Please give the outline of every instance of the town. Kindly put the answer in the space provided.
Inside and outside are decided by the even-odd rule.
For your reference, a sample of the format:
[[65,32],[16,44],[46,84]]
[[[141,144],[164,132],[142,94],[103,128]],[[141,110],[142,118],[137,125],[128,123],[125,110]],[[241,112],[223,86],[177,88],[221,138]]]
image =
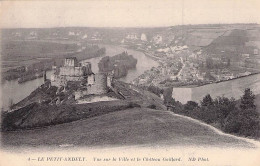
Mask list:
[[[116,33],[111,29],[106,30],[98,29],[93,29],[90,31],[84,29],[76,28],[61,32],[58,30],[53,29],[51,35],[44,36],[47,39],[64,40],[63,42],[67,44],[68,51],[76,48],[80,52],[86,48],[85,43],[106,44],[115,44],[120,46],[137,50],[142,52],[159,63],[160,65],[149,70],[131,82],[137,85],[154,85],[160,87],[196,86],[233,79],[257,73],[259,73],[260,61],[258,36],[260,36],[258,24],[214,24],[212,25],[194,25],[176,26],[168,28],[139,29],[123,31]],[[39,32],[35,31],[25,32],[12,32],[9,37],[21,40],[21,39],[30,41],[39,39]],[[6,73],[13,73],[21,70],[21,66],[11,69]],[[33,76],[34,79],[43,75],[38,72],[38,75]],[[68,41],[74,40],[73,45],[68,45]],[[99,53],[96,56],[104,55],[104,51]],[[8,51],[9,45],[3,48]],[[3,74],[9,80],[8,74]],[[62,51],[64,46],[59,46]],[[45,65],[48,70],[51,67]],[[2,63],[5,65],[5,61]],[[75,54],[73,55],[80,56]]]
[[[149,70],[133,81],[134,84],[141,85],[154,85],[160,87],[196,86],[219,82],[259,73],[260,62],[259,47],[259,42],[255,41],[256,36],[259,36],[259,32],[255,26],[256,25],[239,25],[233,27],[228,25],[202,26],[185,26],[180,29],[177,27],[173,27],[171,31],[165,32],[167,34],[158,34],[152,37],[149,41],[144,33],[138,36],[138,34],[131,34],[126,36],[126,37],[121,43],[135,48],[144,52],[144,54],[158,61],[160,65]],[[239,27],[240,29],[235,29]]]
[[[257,132],[256,114],[259,110],[258,102],[260,98],[259,83],[259,41],[260,33],[258,24],[214,24],[212,25],[187,25],[157,28],[98,28],[68,27],[61,30],[57,28],[43,29],[15,29],[3,31],[3,77],[5,81],[2,85],[4,93],[3,100],[5,105],[2,109],[3,119],[1,127],[4,132],[11,135],[13,130],[24,130],[50,126],[59,127],[59,124],[76,124],[86,120],[98,119],[103,122],[104,117],[114,115],[105,126],[112,124],[116,121],[120,121],[122,125],[126,125],[128,129],[122,132],[129,131],[133,128],[125,122],[131,121],[136,122],[133,118],[137,118],[136,129],[140,127],[139,120],[151,115],[146,126],[138,132],[150,134],[153,129],[158,127],[157,122],[166,120],[170,117],[175,120],[181,115],[200,120],[221,130],[244,136],[258,137]],[[245,108],[242,100],[249,98],[253,112],[250,121],[255,124],[254,130],[246,130],[242,127],[238,130],[231,124],[240,122],[238,117],[248,118],[243,115]],[[96,128],[98,132],[100,128],[104,127],[103,123],[99,126],[91,122],[83,126],[88,138],[92,136],[90,131]],[[4,139],[7,144],[21,140]],[[57,146],[74,146],[64,142]],[[178,131],[172,134],[182,133],[182,128],[177,128]],[[157,139],[162,134],[155,134],[153,139]],[[164,123],[158,131],[164,131]],[[185,119],[179,119],[179,123],[183,123]],[[104,139],[99,141],[105,141],[107,137],[100,136]],[[70,143],[76,137],[66,136],[72,139]],[[79,138],[79,142],[88,140]],[[119,120],[123,118],[131,118],[126,120]],[[191,133],[189,126],[186,130]],[[175,126],[170,125],[169,130]],[[113,128],[118,132],[118,127]],[[96,141],[96,136],[91,139]],[[120,137],[126,135],[120,133]],[[155,126],[150,128],[151,123]],[[92,144],[91,141],[85,144]],[[214,134],[212,139],[216,139]],[[31,142],[35,140],[27,139]],[[70,130],[76,126],[67,129]]]

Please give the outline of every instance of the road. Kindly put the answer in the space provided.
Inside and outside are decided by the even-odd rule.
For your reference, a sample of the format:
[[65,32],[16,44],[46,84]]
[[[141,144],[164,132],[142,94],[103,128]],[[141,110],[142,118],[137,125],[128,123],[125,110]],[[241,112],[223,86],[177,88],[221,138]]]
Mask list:
[[183,59],[184,58],[180,57],[181,59],[182,67],[178,73],[177,76],[178,78],[182,73],[182,72],[185,67],[185,62],[184,64]]

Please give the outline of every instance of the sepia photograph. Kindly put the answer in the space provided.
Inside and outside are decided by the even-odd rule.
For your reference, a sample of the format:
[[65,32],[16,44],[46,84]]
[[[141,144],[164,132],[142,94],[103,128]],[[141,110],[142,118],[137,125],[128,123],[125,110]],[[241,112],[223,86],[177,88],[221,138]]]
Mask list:
[[58,0],[42,1],[25,0],[21,1],[5,0],[0,2],[0,105],[1,112],[0,129],[0,166],[102,166],[106,165],[127,166],[137,165],[166,166],[258,166],[260,161],[260,3],[256,0],[132,0],[92,0],[64,1]]

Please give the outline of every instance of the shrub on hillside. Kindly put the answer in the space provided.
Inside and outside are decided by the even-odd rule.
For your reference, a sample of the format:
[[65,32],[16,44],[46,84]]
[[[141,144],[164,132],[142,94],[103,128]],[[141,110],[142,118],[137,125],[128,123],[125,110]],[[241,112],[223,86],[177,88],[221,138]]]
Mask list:
[[259,137],[260,124],[259,117],[258,113],[252,109],[247,109],[242,111],[240,110],[231,112],[231,113],[227,118],[224,127],[224,131],[230,133],[234,133],[245,136],[258,137]]
[[172,99],[170,93],[166,93],[166,97],[168,94],[168,98],[164,98],[164,102],[167,106],[172,105],[171,110],[176,113],[184,115],[201,120],[205,122],[221,129],[228,133],[233,133],[239,135],[255,137],[260,137],[260,121],[259,114],[256,109],[254,102],[255,97],[253,93],[250,89],[246,89],[243,96],[242,95],[239,109],[236,105],[236,102],[234,98],[219,97],[213,100],[209,94],[204,97],[199,106],[197,102],[189,101],[184,105],[179,102]]
[[226,119],[224,127],[224,131],[231,133],[234,133],[245,136],[259,137],[260,135],[260,118],[259,114],[256,110],[256,107],[254,103],[255,96],[252,91],[249,88],[244,91],[244,95],[241,97],[240,108],[239,110],[232,110]]
[[228,115],[232,112],[236,110],[237,110],[236,103],[235,99],[233,98],[230,99],[225,97],[219,97],[214,100],[214,105],[217,117],[216,116],[216,120],[220,127],[223,128],[224,126],[224,122]]
[[158,87],[151,85],[146,89],[149,91],[155,94],[160,97],[160,96],[163,92],[163,90]]
[[147,106],[147,108],[154,109],[156,109],[156,105],[152,104],[152,105]]
[[164,104],[167,105],[174,105],[175,101],[176,100],[172,98],[172,88],[168,88],[163,91]]
[[129,108],[139,107],[141,106],[133,102],[119,101],[111,101],[107,102],[102,102],[82,104],[67,104],[55,105],[43,104],[33,103],[17,110],[3,114],[1,128],[3,131],[7,131],[19,129],[27,129],[52,125],[71,122],[76,120],[98,116],[112,112],[128,109]]
[[207,94],[203,99],[201,102],[201,106],[206,106],[206,107],[210,105],[213,105],[213,100],[209,94]]
[[188,101],[184,106],[184,109],[187,110],[192,110],[198,107],[199,106],[197,102],[192,101]]

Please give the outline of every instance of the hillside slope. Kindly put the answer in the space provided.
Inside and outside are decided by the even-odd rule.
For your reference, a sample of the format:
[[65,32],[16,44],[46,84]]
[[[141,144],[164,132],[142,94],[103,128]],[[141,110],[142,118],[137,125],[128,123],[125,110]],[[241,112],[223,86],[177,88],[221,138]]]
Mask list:
[[257,111],[260,113],[260,94],[259,94],[255,96],[255,102]]
[[43,128],[39,129],[29,130],[2,132],[2,147],[17,146],[17,147],[24,146],[34,147],[45,146],[61,147],[66,145],[77,147],[95,147],[104,146],[108,147],[115,146],[130,146],[134,145],[141,146],[172,146],[176,147],[191,146],[216,147],[253,147],[257,146],[242,139],[233,137],[228,135],[222,135],[206,125],[201,124],[191,119],[176,115],[167,111],[154,110],[145,108],[132,108],[99,116],[58,125]]
[[[56,87],[49,88],[47,83],[38,88],[34,91],[27,97],[23,100],[15,105],[16,108],[11,111],[2,112],[0,127],[1,131],[8,131],[20,129],[30,129],[53,125],[71,122],[77,120],[98,116],[116,111],[124,110],[128,108],[139,107],[145,107],[152,108],[160,110],[166,110],[166,106],[163,104],[163,100],[159,97],[152,93],[142,89],[130,84],[124,83],[120,81],[115,81],[114,92],[110,92],[105,95],[110,96],[119,96],[124,99],[112,101],[101,101],[90,103],[85,103],[77,104],[73,97],[73,90],[69,90],[65,92],[56,93],[57,89]],[[58,96],[62,102],[61,104],[55,104]]]

